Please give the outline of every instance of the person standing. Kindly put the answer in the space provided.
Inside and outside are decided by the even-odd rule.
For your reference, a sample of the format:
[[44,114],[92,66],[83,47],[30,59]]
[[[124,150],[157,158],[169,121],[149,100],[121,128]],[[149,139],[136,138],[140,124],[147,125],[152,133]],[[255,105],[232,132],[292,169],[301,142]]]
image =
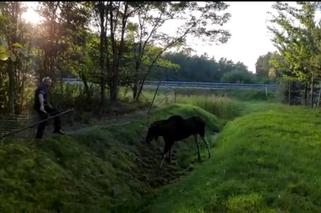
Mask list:
[[[52,85],[52,81],[50,77],[44,77],[42,80],[41,84],[39,85],[35,91],[35,97],[34,108],[37,112],[39,116],[40,120],[44,120],[50,116],[56,115],[60,112],[57,110],[49,103],[48,98],[49,91]],[[61,128],[61,121],[59,116],[58,116],[54,118],[54,133],[61,134],[63,135],[64,133]],[[47,124],[47,120],[38,124],[37,132],[36,134],[36,138],[42,138],[43,136],[44,131]]]

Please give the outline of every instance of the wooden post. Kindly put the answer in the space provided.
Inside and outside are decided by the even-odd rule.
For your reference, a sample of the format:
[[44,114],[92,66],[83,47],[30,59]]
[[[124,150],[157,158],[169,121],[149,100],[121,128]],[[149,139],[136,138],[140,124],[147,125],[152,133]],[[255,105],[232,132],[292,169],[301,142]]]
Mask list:
[[268,92],[267,85],[265,85],[265,92],[267,98],[268,96]]

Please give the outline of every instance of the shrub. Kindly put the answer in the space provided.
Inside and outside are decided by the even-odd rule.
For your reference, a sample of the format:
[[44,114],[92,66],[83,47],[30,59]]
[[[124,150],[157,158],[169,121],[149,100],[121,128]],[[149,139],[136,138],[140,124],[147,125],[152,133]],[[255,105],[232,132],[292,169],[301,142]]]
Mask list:
[[228,72],[223,75],[221,79],[222,82],[231,83],[251,83],[255,82],[255,77],[252,73],[243,71],[233,70],[235,71]]

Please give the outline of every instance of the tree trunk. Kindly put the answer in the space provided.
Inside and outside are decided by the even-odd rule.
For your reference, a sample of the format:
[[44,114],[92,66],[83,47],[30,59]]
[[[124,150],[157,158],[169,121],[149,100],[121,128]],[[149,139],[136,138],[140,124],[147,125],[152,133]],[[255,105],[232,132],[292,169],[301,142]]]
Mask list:
[[18,106],[19,106],[18,109],[18,113],[22,113],[24,109],[24,102],[25,98],[24,97],[25,87],[25,83],[27,79],[26,80],[26,76],[23,76],[21,83],[20,92],[19,90],[20,99],[19,97],[20,101],[20,102]]
[[112,82],[110,90],[110,99],[112,102],[116,102],[118,97],[117,95],[118,93],[118,88],[116,82]]
[[309,83],[305,82],[304,97],[304,105],[307,106],[308,102],[308,84]]
[[317,103],[317,107],[319,107],[320,103],[321,93],[321,82],[319,82],[319,91]]
[[[137,59],[135,64],[134,79],[134,86],[132,87],[133,95],[133,100],[136,101],[137,99],[136,100],[138,93],[139,78],[138,75],[140,67],[140,59]],[[140,56],[140,52],[138,58],[142,58]]]
[[[117,52],[117,41],[115,38],[115,34],[117,27],[117,21],[115,23],[112,11],[111,9],[110,12],[110,23],[111,35],[112,45],[113,59],[112,74],[110,92],[110,98],[112,102],[116,102],[118,99],[118,95],[119,75],[119,71],[120,61],[123,55],[124,42],[124,38],[126,27],[128,16],[127,12],[128,10],[128,2],[125,2],[125,6],[124,11],[122,15],[121,28],[121,34],[120,43]],[[119,12],[119,7],[117,13],[115,17],[117,20],[118,16]]]
[[9,60],[8,68],[9,84],[9,112],[14,114],[15,112],[15,103],[16,99],[15,84],[15,73],[13,61]]
[[80,75],[81,80],[82,79],[84,86],[84,90],[86,91],[84,91],[86,95],[86,100],[89,104],[90,98],[90,92],[86,77],[82,72]]
[[137,84],[135,81],[133,88],[132,86],[133,98],[133,100],[136,100],[137,93],[138,89]]
[[[15,76],[16,74],[15,65],[11,58],[8,61],[8,65],[7,69],[9,80],[9,93],[8,91],[9,99],[9,112],[11,113],[15,113],[16,97],[16,87]],[[11,44],[17,42],[18,22],[19,9],[20,5],[18,2],[15,2],[11,4],[13,4],[12,17],[13,23],[12,21],[13,29],[12,33],[8,41],[12,40],[11,41]]]
[[100,25],[100,66],[101,71],[100,86],[101,91],[100,92],[100,102],[101,106],[104,106],[105,100],[105,72],[104,74],[105,69],[104,52],[105,49],[104,46],[106,34],[106,30],[104,26],[105,18],[104,19],[105,14],[105,10],[104,3],[102,2],[100,2],[99,7]]
[[[110,29],[110,33],[112,52],[112,60],[110,77],[109,88],[110,89],[109,92],[110,99],[112,102],[116,100],[117,96],[116,93],[115,89],[116,91],[115,83],[116,85],[115,75],[116,69],[117,51],[116,43],[115,38],[115,30],[116,26],[115,26],[114,25],[114,20],[113,7],[112,2],[110,2],[109,19]],[[118,23],[116,22],[115,22],[115,25]],[[117,16],[116,17],[117,19]]]
[[64,84],[63,79],[63,71],[64,70],[60,69],[60,75],[61,73],[60,79],[60,83],[61,97],[63,98],[64,91],[63,82]]
[[291,105],[291,81],[289,81],[288,86],[288,104]]
[[312,108],[313,108],[314,102],[314,79],[313,74],[311,78],[311,82],[310,95],[311,93],[310,98],[311,102],[310,103]]
[[6,104],[6,95],[4,83],[5,79],[4,80],[5,76],[1,73],[2,70],[0,69],[0,113],[1,113],[3,109],[4,111]]

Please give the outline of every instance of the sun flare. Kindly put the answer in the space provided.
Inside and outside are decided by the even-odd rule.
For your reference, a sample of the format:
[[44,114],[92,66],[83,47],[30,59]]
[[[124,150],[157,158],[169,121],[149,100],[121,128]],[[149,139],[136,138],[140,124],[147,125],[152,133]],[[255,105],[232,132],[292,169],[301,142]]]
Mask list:
[[22,17],[25,21],[35,25],[40,24],[43,19],[36,10],[38,3],[39,2],[25,2],[24,5],[26,7],[26,11],[22,14]]

